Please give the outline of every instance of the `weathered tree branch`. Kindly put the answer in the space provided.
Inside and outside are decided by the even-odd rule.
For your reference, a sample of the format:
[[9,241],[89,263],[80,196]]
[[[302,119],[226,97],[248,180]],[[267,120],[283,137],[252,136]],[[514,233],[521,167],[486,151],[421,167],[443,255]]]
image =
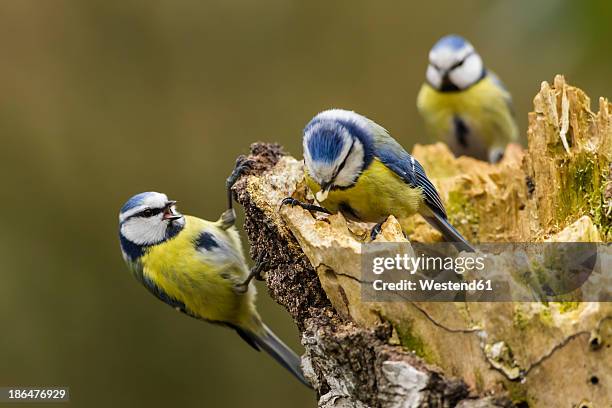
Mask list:
[[[300,208],[280,207],[281,200],[288,196],[306,199],[302,163],[285,154],[279,145],[253,144],[250,158],[254,163],[250,176],[241,179],[233,188],[246,213],[245,229],[251,243],[251,257],[267,261],[266,282],[271,296],[289,311],[302,334],[304,370],[319,394],[319,407],[499,407],[525,403],[531,406],[602,406],[612,400],[612,303],[480,303],[362,302],[360,288],[360,243],[367,234],[367,226],[346,221],[341,215],[315,216]],[[455,159],[444,145],[416,146],[413,152],[438,187],[452,221],[468,239],[475,242],[608,241],[612,236],[612,104],[601,98],[597,115],[591,112],[587,96],[557,76],[552,87],[545,82],[534,100],[535,109],[529,116],[528,149],[510,145],[502,162],[496,166],[463,157]],[[439,235],[416,215],[410,240],[428,242],[439,240]],[[390,216],[379,239],[386,241],[406,241],[396,220]],[[602,288],[610,287],[611,282],[599,282]]]

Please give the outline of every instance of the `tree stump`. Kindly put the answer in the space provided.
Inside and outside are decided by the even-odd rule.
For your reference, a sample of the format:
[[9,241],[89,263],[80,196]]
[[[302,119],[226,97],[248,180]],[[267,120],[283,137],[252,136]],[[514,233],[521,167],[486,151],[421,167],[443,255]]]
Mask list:
[[[266,282],[271,296],[289,311],[302,335],[304,371],[319,394],[318,407],[500,407],[504,406],[555,407],[604,407],[612,403],[612,302],[508,302],[486,303],[452,302],[362,302],[360,252],[369,226],[348,221],[340,214],[329,216],[310,213],[298,207],[280,207],[281,200],[288,196],[312,200],[303,182],[303,163],[285,154],[279,145],[255,143],[251,148],[252,171],[233,187],[246,213],[245,228],[251,244],[251,257],[267,260]],[[553,85],[544,82],[534,100],[534,111],[529,114],[528,149],[510,144],[501,163],[494,165],[465,157],[455,158],[444,144],[414,146],[413,155],[422,163],[445,203],[451,223],[471,242],[609,242],[612,236],[612,104],[601,97],[597,114],[591,112],[589,98],[580,90],[565,83],[564,77],[556,76]],[[409,235],[410,241],[435,242],[442,238],[417,215]],[[397,221],[390,216],[377,241],[407,242]],[[600,291],[612,287],[609,273],[597,283]]]

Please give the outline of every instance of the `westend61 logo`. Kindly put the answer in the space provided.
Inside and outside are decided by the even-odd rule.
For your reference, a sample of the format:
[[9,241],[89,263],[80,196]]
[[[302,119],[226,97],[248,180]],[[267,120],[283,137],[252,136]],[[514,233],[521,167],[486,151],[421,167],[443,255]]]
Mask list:
[[402,242],[404,243],[371,243],[362,245],[361,274],[362,297],[364,301],[545,301],[612,301],[612,245],[589,243],[511,243],[478,245],[475,252],[458,252],[451,243],[423,244]]

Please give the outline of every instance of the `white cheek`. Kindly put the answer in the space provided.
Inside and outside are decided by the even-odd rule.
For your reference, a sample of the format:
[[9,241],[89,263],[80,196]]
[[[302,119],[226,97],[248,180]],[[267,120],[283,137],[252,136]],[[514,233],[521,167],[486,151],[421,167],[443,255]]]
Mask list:
[[437,89],[441,88],[442,79],[438,70],[431,65],[428,65],[427,71],[426,72],[426,76],[427,80],[431,85]]
[[321,184],[330,180],[335,172],[335,168],[333,165],[323,162],[313,162],[308,168],[310,174],[317,183]]
[[454,84],[461,89],[465,89],[478,81],[482,75],[483,65],[482,61],[479,55],[473,54],[467,58],[462,65],[450,72],[449,77],[453,84]]
[[150,245],[158,243],[164,240],[165,238],[167,226],[167,222],[162,220],[163,215],[160,215],[148,218],[142,218],[138,217],[129,220],[124,223],[121,228],[121,233],[130,241],[138,245]]
[[350,155],[347,159],[343,168],[336,177],[334,185],[342,187],[346,187],[352,185],[360,174],[361,173],[364,161],[364,151],[363,146],[360,142],[356,140]]

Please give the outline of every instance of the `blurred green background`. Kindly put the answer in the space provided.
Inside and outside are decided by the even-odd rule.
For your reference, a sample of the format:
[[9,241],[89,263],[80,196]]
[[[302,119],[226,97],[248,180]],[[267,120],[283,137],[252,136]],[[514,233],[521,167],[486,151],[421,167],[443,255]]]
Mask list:
[[[251,141],[280,141],[291,152],[301,157],[301,128],[316,112],[329,107],[351,108],[385,125],[405,146],[427,141],[415,107],[416,94],[424,76],[428,49],[440,36],[454,31],[469,38],[513,93],[521,131],[526,129],[526,115],[541,82],[561,72],[596,99],[599,95],[612,96],[611,1],[440,1],[414,2],[367,1],[335,2],[271,0],[200,1],[8,0],[0,2],[0,159],[3,225],[0,235],[0,385],[70,385],[73,407],[313,407],[316,398],[264,354],[254,352],[230,331],[191,320],[156,300],[134,281],[122,263],[117,238],[117,213],[124,201],[137,192],[156,189],[179,201],[182,212],[215,219],[224,208],[224,181],[238,154],[247,152]],[[260,287],[259,309],[270,326],[293,347],[299,349],[299,335],[282,308],[270,301],[264,287]]]

